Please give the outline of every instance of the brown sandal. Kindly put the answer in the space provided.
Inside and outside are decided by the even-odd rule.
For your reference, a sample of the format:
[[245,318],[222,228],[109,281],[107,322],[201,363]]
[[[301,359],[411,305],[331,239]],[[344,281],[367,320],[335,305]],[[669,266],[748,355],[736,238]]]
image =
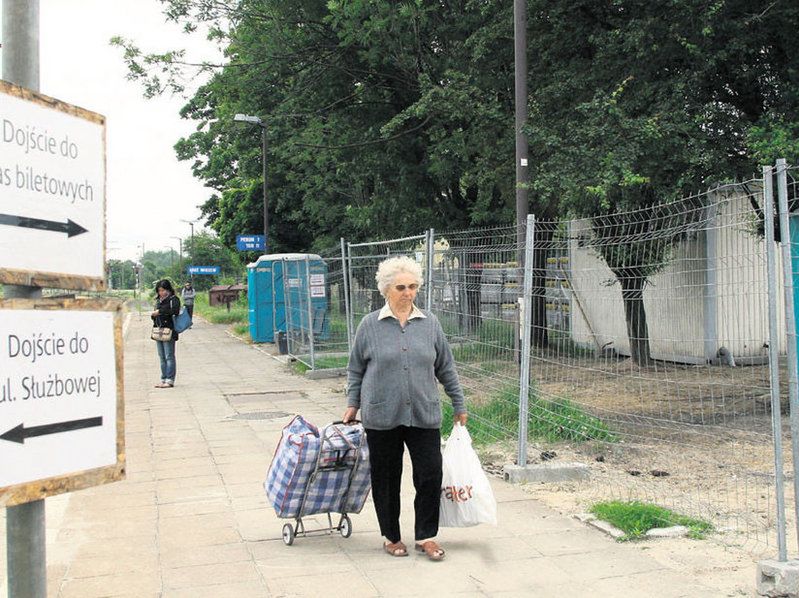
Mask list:
[[408,555],[407,547],[400,541],[394,543],[384,543],[383,548],[385,552],[394,557],[407,557]]
[[428,558],[433,561],[440,561],[444,559],[445,552],[435,541],[429,540],[422,543],[416,543],[415,546],[416,551],[425,553]]

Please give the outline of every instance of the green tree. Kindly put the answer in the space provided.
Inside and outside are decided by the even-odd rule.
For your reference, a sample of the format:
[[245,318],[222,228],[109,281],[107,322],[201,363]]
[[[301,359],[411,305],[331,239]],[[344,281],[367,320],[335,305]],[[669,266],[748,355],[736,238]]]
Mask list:
[[[218,236],[203,230],[184,242],[184,251],[187,257],[186,264],[201,266],[220,266],[220,275],[193,275],[193,284],[198,291],[205,290],[218,283],[224,278],[231,278],[243,280],[247,277],[237,254],[226,246]],[[186,280],[187,276],[184,272],[181,279],[181,283]]]
[[[335,246],[340,236],[355,238],[407,235],[431,226],[451,228],[508,223],[513,221],[512,48],[507,42],[513,20],[507,3],[463,2],[444,3],[368,1],[348,2],[328,1],[285,2],[232,0],[227,2],[165,2],[168,16],[194,28],[199,22],[210,26],[229,59],[191,99],[181,114],[199,122],[198,131],[176,145],[179,157],[193,162],[194,173],[215,191],[202,209],[212,228],[230,245],[235,234],[262,228],[260,130],[232,123],[235,112],[258,114],[268,125],[267,188],[273,226],[271,244],[275,250],[306,250]],[[132,76],[144,79],[150,94],[176,84],[173,70],[147,78],[147,61],[174,66],[176,54],[144,57],[130,44],[117,39],[124,48]]]
[[558,202],[562,213],[592,219],[595,246],[621,286],[633,359],[644,366],[651,361],[642,292],[648,279],[667,263],[672,249],[703,211],[682,203],[678,213],[656,218],[664,206],[720,181],[748,178],[757,171],[758,160],[773,161],[779,151],[795,149],[790,136],[797,126],[799,54],[791,50],[791,40],[799,20],[799,7],[792,3],[740,0],[675,0],[665,3],[619,0],[607,3],[537,0],[531,3],[531,114],[529,130],[535,194]]
[[[514,217],[512,3],[492,0],[447,1],[324,0],[163,0],[166,15],[191,31],[206,26],[226,57],[184,107],[182,115],[199,123],[197,132],[176,143],[179,157],[192,162],[194,174],[214,190],[202,212],[228,247],[237,233],[262,230],[260,131],[232,123],[234,113],[258,114],[268,126],[267,182],[273,250],[318,249],[335,245],[340,236],[357,239],[405,235],[432,226],[447,229],[511,223]],[[556,228],[548,223],[561,216],[589,217],[594,223],[595,245],[621,285],[634,360],[646,365],[650,360],[643,290],[647,280],[668,262],[670,250],[682,237],[656,220],[648,237],[610,247],[604,235],[626,230],[633,224],[613,215],[651,209],[723,180],[748,178],[760,162],[784,156],[797,161],[798,55],[793,46],[799,19],[799,5],[777,0],[609,0],[528,0],[531,209],[543,226],[536,243],[544,247]],[[131,43],[118,39],[133,78],[143,81],[148,94],[181,87],[179,77],[184,58],[178,51],[144,57]],[[539,280],[536,318],[543,315],[543,285]]]

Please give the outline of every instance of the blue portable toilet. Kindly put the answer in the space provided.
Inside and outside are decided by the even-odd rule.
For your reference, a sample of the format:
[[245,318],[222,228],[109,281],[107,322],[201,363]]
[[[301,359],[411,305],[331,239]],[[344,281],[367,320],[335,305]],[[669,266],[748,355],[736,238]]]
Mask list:
[[[327,338],[328,334],[327,311],[328,307],[327,292],[327,265],[318,254],[287,253],[263,255],[256,261],[248,265],[248,291],[250,336],[254,342],[275,342],[277,333],[287,331],[286,294],[290,293],[289,301],[294,305],[300,305],[299,297],[306,297],[310,292],[314,336],[317,340]],[[303,321],[293,323],[307,328],[308,315],[301,315]]]

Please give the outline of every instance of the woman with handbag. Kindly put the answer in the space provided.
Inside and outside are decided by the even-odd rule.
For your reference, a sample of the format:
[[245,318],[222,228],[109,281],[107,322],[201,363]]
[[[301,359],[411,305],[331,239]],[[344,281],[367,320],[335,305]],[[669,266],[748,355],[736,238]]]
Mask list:
[[176,371],[175,344],[179,336],[175,330],[174,317],[178,315],[180,310],[180,299],[176,296],[172,285],[169,280],[164,279],[159,281],[156,285],[157,296],[154,310],[151,314],[154,326],[151,337],[156,341],[161,370],[161,382],[155,385],[156,388],[170,388],[174,386]]

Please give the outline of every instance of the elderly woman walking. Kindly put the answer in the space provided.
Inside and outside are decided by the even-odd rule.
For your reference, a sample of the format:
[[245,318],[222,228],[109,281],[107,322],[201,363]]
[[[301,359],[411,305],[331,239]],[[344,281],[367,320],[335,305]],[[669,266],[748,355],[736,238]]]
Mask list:
[[387,301],[383,308],[367,315],[358,326],[348,365],[348,406],[343,417],[344,422],[354,420],[360,408],[369,448],[373,499],[386,552],[395,557],[408,556],[407,546],[400,540],[400,493],[404,448],[408,447],[413,469],[415,524],[415,549],[433,560],[442,560],[445,552],[435,540],[438,532],[442,466],[440,430],[442,415],[437,380],[441,382],[452,402],[455,421],[465,425],[467,418],[464,398],[451,351],[439,321],[432,313],[421,310],[414,303],[422,278],[421,267],[407,256],[385,259],[379,266],[376,277],[378,288]]

